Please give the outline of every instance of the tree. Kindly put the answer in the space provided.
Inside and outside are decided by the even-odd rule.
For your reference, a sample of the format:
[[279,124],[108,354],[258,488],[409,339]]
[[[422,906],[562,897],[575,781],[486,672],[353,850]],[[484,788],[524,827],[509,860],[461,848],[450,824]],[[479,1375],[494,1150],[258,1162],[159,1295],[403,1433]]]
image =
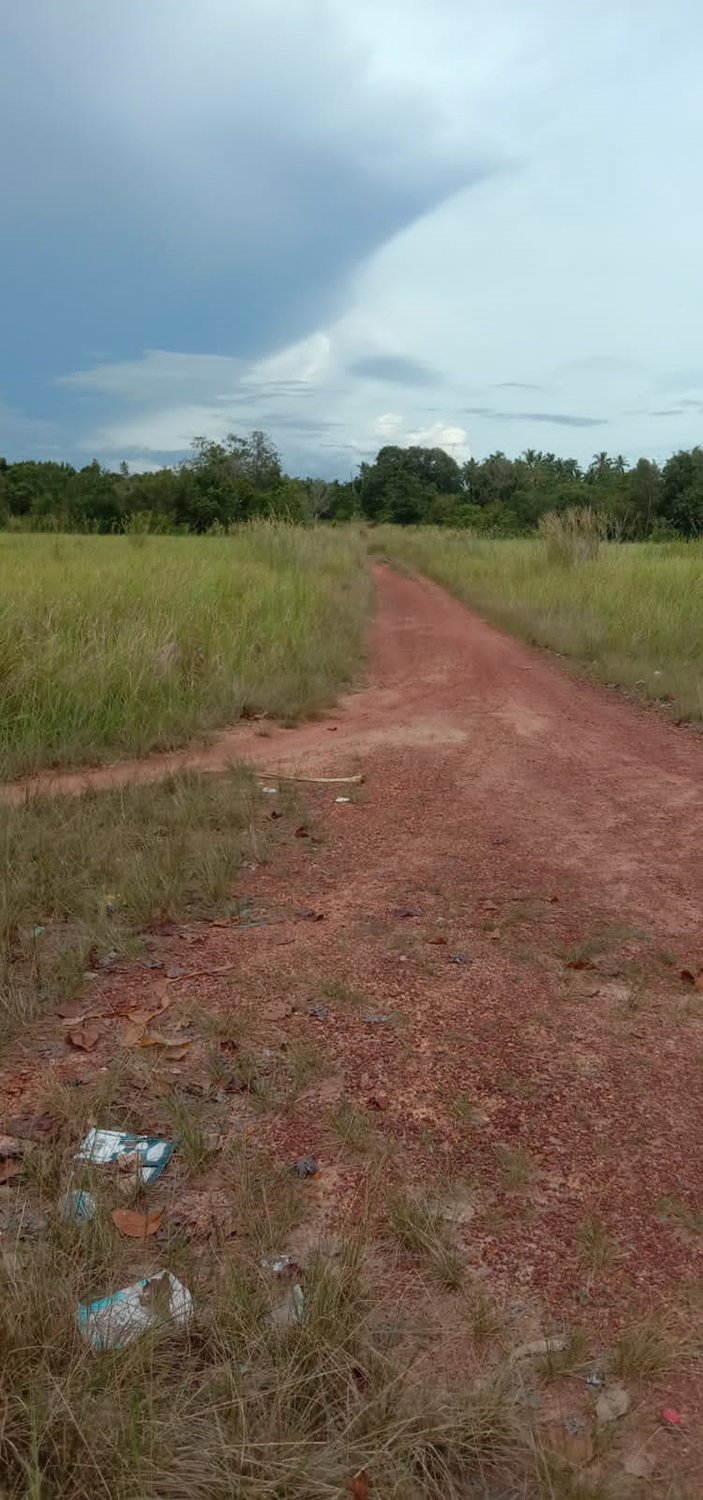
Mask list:
[[681,535],[689,537],[703,535],[703,448],[696,447],[689,451],[681,451],[673,455],[664,466],[661,486],[660,513]]

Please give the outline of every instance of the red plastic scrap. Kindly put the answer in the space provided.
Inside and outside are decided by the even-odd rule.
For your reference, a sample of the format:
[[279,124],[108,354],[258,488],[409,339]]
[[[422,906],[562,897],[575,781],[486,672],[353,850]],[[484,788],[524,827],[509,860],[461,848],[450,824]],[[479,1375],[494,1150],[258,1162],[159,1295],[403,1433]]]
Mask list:
[[665,1426],[677,1428],[681,1426],[682,1422],[682,1417],[680,1412],[674,1407],[665,1406],[661,1408],[659,1414],[661,1419]]

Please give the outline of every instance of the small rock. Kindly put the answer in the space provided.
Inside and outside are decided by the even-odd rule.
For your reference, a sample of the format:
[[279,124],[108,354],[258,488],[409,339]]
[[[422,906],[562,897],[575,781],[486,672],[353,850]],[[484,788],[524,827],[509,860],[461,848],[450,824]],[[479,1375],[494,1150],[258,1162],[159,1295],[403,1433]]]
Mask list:
[[596,1416],[601,1423],[609,1423],[620,1419],[626,1415],[630,1407],[630,1397],[627,1391],[621,1386],[612,1386],[605,1389],[596,1402]]
[[586,1378],[585,1384],[592,1390],[602,1390],[606,1384],[606,1377],[605,1372],[601,1369],[593,1369]]
[[327,1019],[329,1012],[327,1007],[321,1004],[308,1007],[308,1013],[312,1018],[320,1021],[324,1021]]
[[470,965],[473,961],[470,956],[463,952],[460,952],[449,955],[448,961],[453,964],[458,965]]
[[651,1476],[653,1468],[653,1461],[644,1450],[640,1450],[625,1458],[623,1466],[625,1473],[633,1477],[646,1479]]
[[388,1014],[365,1014],[363,1020],[370,1025],[385,1025],[391,1023],[393,1019],[392,1015]]

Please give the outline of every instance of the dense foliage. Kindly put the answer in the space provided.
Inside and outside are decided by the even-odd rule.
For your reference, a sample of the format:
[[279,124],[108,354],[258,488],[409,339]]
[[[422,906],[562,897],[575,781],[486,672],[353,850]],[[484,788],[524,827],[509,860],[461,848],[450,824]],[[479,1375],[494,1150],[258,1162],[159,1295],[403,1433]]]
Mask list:
[[384,446],[373,463],[362,463],[357,478],[345,483],[287,477],[282,471],[279,454],[264,433],[257,431],[245,439],[232,435],[222,442],[196,438],[190,457],[178,465],[144,473],[130,473],[126,463],[115,473],[94,462],[78,470],[66,463],[27,461],[10,464],[0,458],[0,526],[27,529],[118,531],[207,531],[230,526],[260,515],[285,517],[293,520],[344,519],[357,515],[376,523],[461,525],[492,536],[529,534],[546,512],[588,505],[606,517],[611,535],[634,539],[703,535],[703,447],[675,453],[662,467],[645,458],[629,468],[624,459],[599,452],[585,470],[574,460],[530,449],[515,460],[498,451],[482,461],[472,459],[462,465],[440,448]]

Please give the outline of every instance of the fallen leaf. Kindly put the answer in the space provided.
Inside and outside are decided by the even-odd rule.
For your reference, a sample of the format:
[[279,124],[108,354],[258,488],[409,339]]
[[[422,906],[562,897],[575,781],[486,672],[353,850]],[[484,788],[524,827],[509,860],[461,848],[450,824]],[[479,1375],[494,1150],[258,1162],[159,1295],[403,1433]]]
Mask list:
[[324,920],[324,914],[316,911],[313,909],[297,909],[294,914],[299,920],[308,920],[318,922]]
[[391,908],[390,915],[398,919],[402,920],[420,917],[422,914],[419,909],[410,907]]
[[567,961],[565,967],[576,971],[589,970],[594,968],[593,962],[589,959],[585,957],[579,957]]
[[295,837],[300,839],[309,838],[310,836],[308,828],[304,825],[300,825],[295,831]]
[[696,971],[686,968],[681,971],[680,977],[682,982],[693,987],[699,992],[703,992],[703,969]]
[[630,1407],[630,1397],[626,1390],[619,1386],[613,1386],[606,1389],[597,1400],[595,1409],[598,1420],[603,1423],[609,1423],[625,1416]]
[[145,1214],[129,1209],[114,1209],[110,1216],[115,1226],[122,1235],[129,1238],[142,1239],[152,1236],[160,1229],[163,1218],[163,1210],[155,1211]]
[[102,1028],[98,1022],[89,1020],[74,1028],[66,1033],[66,1039],[74,1048],[85,1051],[93,1050],[102,1036]]
[[167,1049],[178,1048],[178,1049],[189,1048],[190,1042],[182,1036],[178,1034],[169,1035],[155,1030],[148,1030],[142,1035],[140,1041],[140,1045],[144,1047],[151,1046],[156,1046],[163,1047]]
[[491,941],[498,941],[501,936],[500,929],[495,928],[489,932],[488,936]]
[[22,1162],[15,1160],[6,1159],[0,1162],[0,1184],[4,1184],[22,1172]]
[[365,1471],[360,1471],[357,1475],[348,1477],[345,1481],[345,1487],[349,1493],[353,1496],[353,1500],[369,1500],[370,1492],[370,1484],[368,1476]]
[[447,946],[448,941],[446,937],[439,936],[437,937],[427,939],[428,944],[436,946]]

